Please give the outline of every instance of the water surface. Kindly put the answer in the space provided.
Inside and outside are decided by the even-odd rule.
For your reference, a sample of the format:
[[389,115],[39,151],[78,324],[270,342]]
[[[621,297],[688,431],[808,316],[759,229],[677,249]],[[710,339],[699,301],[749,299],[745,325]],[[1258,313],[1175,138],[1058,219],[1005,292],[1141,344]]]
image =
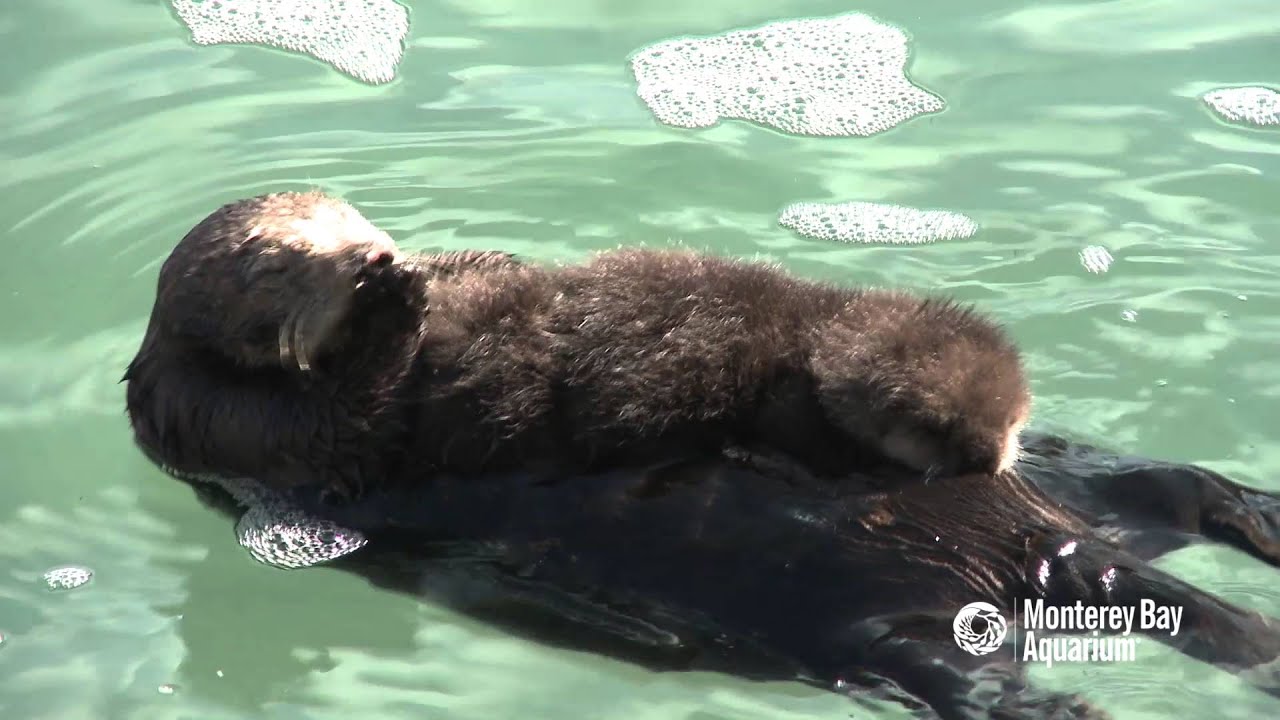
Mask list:
[[[602,0],[414,0],[409,45],[395,82],[368,87],[306,57],[253,47],[198,46],[160,0],[8,0],[0,11],[0,243],[0,459],[0,716],[7,718],[619,718],[846,718],[862,708],[796,683],[756,683],[709,673],[660,674],[596,655],[547,647],[327,568],[287,573],[255,564],[236,544],[229,524],[146,463],[130,445],[118,378],[141,338],[160,261],[187,229],[220,203],[262,192],[316,186],[345,196],[408,248],[500,248],[550,261],[622,244],[680,245],[779,260],[808,277],[946,291],[979,303],[1008,323],[1029,358],[1038,425],[1148,456],[1203,463],[1247,483],[1280,491],[1280,438],[1275,429],[1280,338],[1280,133],[1222,123],[1197,98],[1218,85],[1280,84],[1275,45],[1280,26],[1273,0],[1063,2],[925,0],[619,3]],[[697,132],[659,126],[635,95],[626,56],[656,40],[852,10],[866,11],[912,35],[912,79],[947,100],[947,109],[868,138],[795,138],[734,120]],[[1081,689],[1121,717],[1274,717],[1276,705],[1232,677],[1147,646],[1139,663],[1116,668],[1057,668],[1035,674],[1046,685]],[[857,200],[947,209],[972,216],[983,228],[974,238],[916,247],[844,246],[799,238],[777,225],[776,213],[790,202]],[[1280,594],[1273,571],[1236,553],[1205,546],[1176,553],[1159,564],[1240,604],[1280,615]],[[93,568],[91,584],[59,594],[43,589],[40,573],[63,563]],[[1104,274],[1088,273],[1078,256],[1087,245],[1105,246],[1116,260]]]

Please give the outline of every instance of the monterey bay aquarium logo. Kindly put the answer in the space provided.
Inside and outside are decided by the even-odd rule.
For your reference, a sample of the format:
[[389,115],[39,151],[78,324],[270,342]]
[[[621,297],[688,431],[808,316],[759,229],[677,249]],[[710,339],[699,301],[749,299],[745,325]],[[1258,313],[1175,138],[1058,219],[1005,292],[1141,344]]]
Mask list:
[[1177,636],[1181,626],[1183,607],[1158,605],[1154,600],[1142,599],[1137,607],[1105,606],[1086,606],[1080,602],[1067,606],[1049,605],[1040,599],[1025,599],[1019,609],[1016,605],[1012,622],[1008,622],[996,607],[986,602],[972,602],[960,609],[953,621],[954,638],[958,646],[973,655],[986,655],[1000,648],[1012,632],[1014,658],[1026,662],[1041,662],[1050,667],[1054,662],[1114,662],[1135,660],[1139,638],[1133,635],[1135,630],[1147,633],[1167,632],[1171,637]]

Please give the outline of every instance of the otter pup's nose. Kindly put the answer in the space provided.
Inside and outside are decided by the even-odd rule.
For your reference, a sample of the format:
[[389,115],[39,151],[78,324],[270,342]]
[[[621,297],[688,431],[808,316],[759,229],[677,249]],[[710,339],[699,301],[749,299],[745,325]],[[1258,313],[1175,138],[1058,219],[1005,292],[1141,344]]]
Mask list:
[[366,260],[367,264],[373,267],[385,267],[391,264],[394,259],[394,253],[384,248],[374,248],[366,253]]

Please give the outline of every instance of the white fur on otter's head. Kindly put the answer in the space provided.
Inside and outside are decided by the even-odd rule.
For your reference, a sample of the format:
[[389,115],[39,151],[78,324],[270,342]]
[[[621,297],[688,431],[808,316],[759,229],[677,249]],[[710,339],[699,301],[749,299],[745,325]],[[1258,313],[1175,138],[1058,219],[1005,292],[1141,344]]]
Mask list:
[[318,192],[280,192],[239,200],[220,207],[191,229],[175,248],[163,266],[159,278],[154,329],[186,339],[246,367],[285,366],[306,371],[334,343],[350,313],[355,295],[371,273],[398,262],[401,256],[392,239],[344,201]]

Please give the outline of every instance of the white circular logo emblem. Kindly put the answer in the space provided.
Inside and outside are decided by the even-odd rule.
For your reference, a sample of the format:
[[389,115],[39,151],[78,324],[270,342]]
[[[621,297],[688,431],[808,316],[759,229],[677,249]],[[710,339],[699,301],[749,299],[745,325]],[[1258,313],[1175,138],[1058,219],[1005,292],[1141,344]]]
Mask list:
[[993,605],[985,602],[974,602],[966,605],[958,612],[953,622],[953,631],[955,640],[958,646],[973,655],[979,656],[988,654],[1001,647],[1007,632],[1007,625],[1005,619]]

